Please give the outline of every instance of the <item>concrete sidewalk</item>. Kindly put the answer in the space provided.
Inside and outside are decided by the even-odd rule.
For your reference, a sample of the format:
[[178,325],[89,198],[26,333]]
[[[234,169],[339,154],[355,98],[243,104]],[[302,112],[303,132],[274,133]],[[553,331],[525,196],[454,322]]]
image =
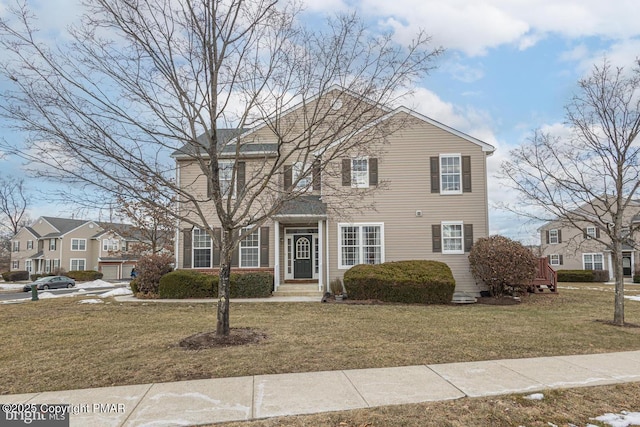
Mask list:
[[71,404],[71,426],[180,426],[346,410],[371,407],[516,393],[529,393],[546,389],[588,386],[640,381],[640,351],[605,354],[566,356],[413,366],[387,368],[254,376],[113,387],[79,390],[0,396],[0,403],[59,404]]

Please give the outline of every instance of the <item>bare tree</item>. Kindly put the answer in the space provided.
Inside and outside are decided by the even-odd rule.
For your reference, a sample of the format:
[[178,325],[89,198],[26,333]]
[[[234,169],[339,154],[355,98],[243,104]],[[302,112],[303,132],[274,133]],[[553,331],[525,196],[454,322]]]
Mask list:
[[28,217],[26,213],[29,203],[23,179],[17,179],[12,177],[0,178],[0,228],[12,234],[11,236],[15,235],[20,229],[28,221]]
[[571,132],[567,138],[536,130],[529,142],[510,152],[511,160],[502,163],[501,176],[518,191],[520,206],[511,209],[522,215],[545,221],[556,220],[579,230],[589,224],[602,231],[595,239],[611,251],[615,278],[615,298],[614,321],[616,325],[624,325],[624,287],[622,258],[623,244],[634,244],[634,233],[638,231],[637,224],[630,224],[630,208],[635,204],[640,180],[639,147],[637,139],[640,128],[640,70],[636,69],[626,73],[623,68],[612,67],[605,59],[602,65],[593,67],[591,74],[578,82],[579,91],[566,106],[566,124]]
[[[74,186],[89,185],[98,202],[103,194],[114,194],[163,209],[144,189],[150,185],[178,200],[179,208],[168,213],[215,236],[212,225],[221,223],[221,255],[217,334],[229,334],[229,276],[232,251],[247,234],[245,226],[259,226],[289,202],[304,193],[313,176],[332,174],[332,161],[349,152],[366,150],[401,126],[398,121],[376,122],[410,91],[415,81],[428,73],[442,49],[429,47],[429,37],[421,32],[408,47],[395,44],[390,34],[373,36],[355,15],[337,16],[315,31],[303,26],[300,6],[296,1],[188,0],[90,0],[82,26],[70,29],[70,44],[51,48],[39,41],[26,6],[15,8],[14,21],[0,20],[0,40],[9,58],[0,65],[2,72],[13,84],[0,107],[1,114],[29,136],[24,146],[3,145],[7,151],[42,166],[36,169],[41,176],[60,179]],[[210,190],[202,195],[197,186],[181,185],[175,179],[175,164],[167,156],[174,151],[196,163]],[[269,143],[270,155],[264,157],[259,169],[239,180],[240,160],[229,167],[221,158],[244,159],[250,144]],[[300,171],[286,191],[282,189],[286,163],[314,164]],[[335,110],[336,100],[316,95],[328,93],[337,84],[349,95],[339,115]],[[262,126],[274,136],[268,141],[260,140],[260,132],[246,134],[245,130]]]

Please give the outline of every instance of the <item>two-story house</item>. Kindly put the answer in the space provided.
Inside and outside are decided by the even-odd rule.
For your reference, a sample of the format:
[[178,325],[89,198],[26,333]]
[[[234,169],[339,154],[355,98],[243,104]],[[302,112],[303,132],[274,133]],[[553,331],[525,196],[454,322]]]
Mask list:
[[[600,228],[591,223],[583,221],[574,221],[575,225],[559,219],[545,224],[539,228],[541,243],[542,256],[547,257],[550,265],[556,270],[608,270],[610,279],[614,278],[614,273],[611,251],[596,239],[604,239],[609,240]],[[630,279],[636,271],[640,271],[640,258],[631,240],[627,244],[623,244],[623,275]],[[622,224],[627,224],[626,229],[636,228],[640,222],[640,202],[633,200],[625,212]],[[583,212],[593,209],[592,207],[586,205],[578,209]]]
[[[469,271],[468,254],[475,239],[489,235],[486,158],[494,152],[493,146],[401,106],[380,116],[365,126],[386,126],[386,121],[401,120],[403,125],[387,137],[378,150],[371,150],[375,157],[357,152],[332,160],[321,173],[315,171],[302,180],[297,179],[303,170],[310,170],[328,157],[326,151],[336,147],[340,140],[315,153],[317,157],[305,165],[294,163],[283,167],[281,184],[286,188],[294,184],[308,187],[308,192],[287,203],[264,224],[243,240],[235,250],[232,262],[232,270],[264,270],[273,272],[276,290],[285,283],[305,283],[321,292],[327,290],[330,280],[341,277],[352,266],[363,263],[377,264],[389,261],[421,259],[444,261],[452,269],[456,282],[456,290],[478,295],[481,289]],[[231,180],[224,174],[236,165],[238,185],[264,168],[264,164],[281,154],[276,137],[270,134],[270,126],[259,126],[252,129],[218,131],[219,139],[231,135],[260,143],[244,145],[237,156],[234,147],[221,151],[219,163],[223,180]],[[214,228],[215,240],[200,228],[183,221],[176,235],[176,267],[214,272],[220,263],[220,252],[215,243],[220,239],[220,229]],[[180,187],[207,195],[207,182],[198,163],[185,147],[174,153]],[[286,114],[295,114],[298,109],[309,108],[308,104],[295,106]],[[361,201],[353,202],[347,195],[365,194]],[[211,206],[209,222],[220,224]],[[332,102],[333,109],[348,108],[341,103]],[[337,98],[345,94],[328,93],[325,95]],[[345,215],[346,205],[356,204]],[[182,200],[180,209],[186,210]]]
[[49,217],[40,217],[29,226],[23,227],[11,240],[11,271],[25,270],[31,273],[44,274],[62,271],[93,270],[101,271],[107,280],[129,277],[131,270],[136,264],[138,255],[133,255],[129,249],[131,245],[141,243],[131,230],[131,225],[96,222],[85,220]]

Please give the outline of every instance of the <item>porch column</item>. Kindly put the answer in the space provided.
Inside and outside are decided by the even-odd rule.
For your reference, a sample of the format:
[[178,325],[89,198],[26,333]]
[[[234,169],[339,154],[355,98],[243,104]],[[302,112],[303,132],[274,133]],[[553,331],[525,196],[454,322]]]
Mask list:
[[323,221],[318,219],[318,264],[319,262],[318,269],[318,290],[323,293],[323,287],[324,283],[323,278],[323,265],[324,267],[323,258],[323,248],[324,244]]
[[[608,258],[609,276],[610,276],[609,279],[611,282],[614,278],[615,276],[615,271],[613,270],[612,259],[612,253],[610,252],[608,252]],[[584,261],[583,264],[584,266]]]
[[275,220],[274,223],[274,284],[274,291],[277,291],[280,283],[280,270],[279,266],[280,262],[280,232],[279,221]]

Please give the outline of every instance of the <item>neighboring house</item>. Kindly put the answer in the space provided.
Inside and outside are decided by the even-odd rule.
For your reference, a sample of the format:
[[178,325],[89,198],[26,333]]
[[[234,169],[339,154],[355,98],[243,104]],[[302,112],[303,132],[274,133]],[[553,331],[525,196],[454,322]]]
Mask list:
[[[274,273],[276,291],[284,283],[307,283],[321,291],[327,291],[330,280],[343,277],[344,273],[356,264],[418,259],[444,261],[452,269],[456,282],[456,290],[478,295],[483,288],[476,284],[469,270],[468,253],[475,239],[487,236],[489,231],[486,158],[496,150],[490,145],[406,108],[402,107],[383,115],[375,125],[385,125],[384,120],[403,119],[403,128],[389,136],[378,157],[363,157],[356,154],[336,160],[330,168],[339,172],[333,175],[313,173],[307,182],[308,192],[286,205],[265,224],[242,241],[233,254],[232,270],[264,270]],[[237,161],[239,186],[254,171],[276,154],[277,141],[266,125],[251,129],[218,131],[219,139],[229,135],[263,142],[243,146],[240,159],[234,160],[235,147],[227,145],[229,155],[221,154],[221,163],[226,170],[232,170],[233,162]],[[183,221],[179,225],[176,246],[176,267],[216,272],[220,262],[220,251],[206,232]],[[178,166],[178,177],[181,187],[207,195],[207,184],[198,164],[184,147],[173,154]],[[369,193],[360,210],[357,206],[344,216],[340,215],[342,205],[349,205],[343,197],[334,197],[332,188],[345,188],[355,194],[362,189],[378,189]],[[292,164],[282,170],[282,185],[288,189],[303,166]],[[219,224],[217,217],[212,211],[209,221]],[[221,229],[214,226],[215,237],[219,239]],[[341,93],[326,93],[331,97],[346,96]],[[310,167],[323,159],[319,154]],[[295,114],[298,105],[286,114]]]
[[40,217],[31,225],[23,228],[11,239],[11,271],[25,270],[31,273],[44,274],[61,271],[92,270],[100,271],[104,274],[103,278],[109,280],[129,277],[131,270],[136,264],[138,256],[131,253],[130,248],[135,244],[141,244],[130,231],[131,225],[104,223],[84,220],[48,217]]
[[[561,220],[557,220],[546,223],[540,228],[541,246],[542,256],[547,257],[551,266],[556,270],[608,270],[610,279],[614,279],[614,274],[611,251],[606,248],[604,244],[595,240],[607,237],[600,228],[586,222],[577,222],[579,228]],[[630,240],[627,244],[623,244],[623,273],[625,277],[632,277],[635,272],[640,270],[640,258],[638,250],[634,248],[635,244]],[[626,210],[623,223],[628,225],[628,229],[636,228],[640,222],[640,202],[633,202]]]

